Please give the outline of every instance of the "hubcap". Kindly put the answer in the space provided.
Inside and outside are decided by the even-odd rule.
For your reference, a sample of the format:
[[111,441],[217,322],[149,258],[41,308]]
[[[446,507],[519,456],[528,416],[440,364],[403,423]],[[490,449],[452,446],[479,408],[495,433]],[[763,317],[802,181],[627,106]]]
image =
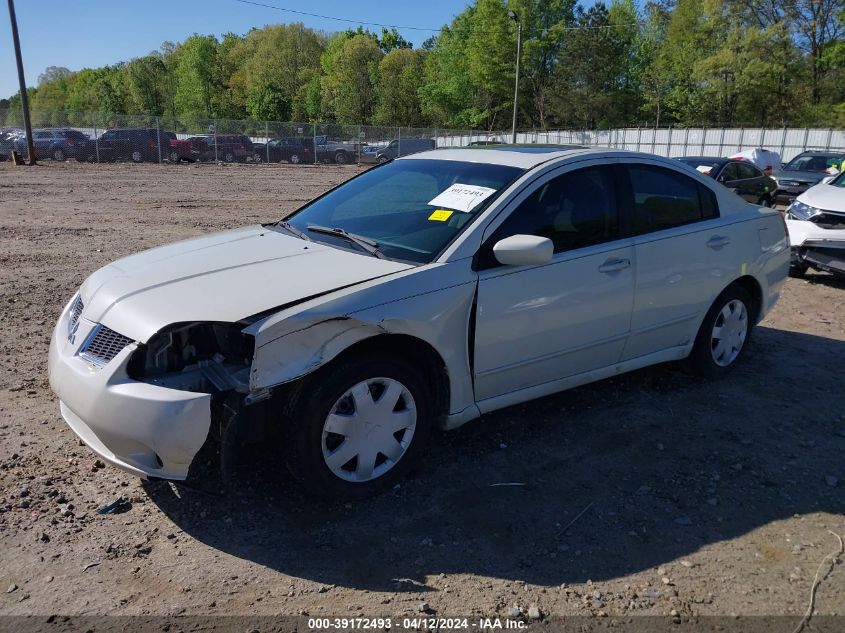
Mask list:
[[292,156],[291,154],[290,162],[294,164],[298,164],[300,162],[299,157],[297,154],[293,154]]
[[718,314],[714,324],[711,336],[711,354],[714,361],[719,366],[726,367],[733,363],[739,354],[744,344],[748,330],[748,314],[745,304],[737,298],[727,303]]
[[413,397],[408,389],[400,382],[391,378],[377,377],[360,382],[349,389],[334,403],[323,425],[322,440],[322,452],[325,463],[334,475],[344,480],[357,483],[369,481],[384,475],[396,465],[406,452],[411,443],[416,425],[417,413]]
[[132,158],[134,162],[141,162],[142,156],[140,152],[136,151],[132,153]]

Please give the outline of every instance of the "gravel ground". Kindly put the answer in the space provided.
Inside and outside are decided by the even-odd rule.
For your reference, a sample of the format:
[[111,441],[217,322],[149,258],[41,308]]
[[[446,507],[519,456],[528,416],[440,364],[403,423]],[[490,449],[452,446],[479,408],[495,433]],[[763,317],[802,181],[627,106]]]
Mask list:
[[[821,274],[787,282],[781,302],[756,331],[746,359],[728,379],[713,384],[689,377],[671,365],[651,368],[488,415],[452,433],[434,435],[428,459],[413,476],[392,492],[358,504],[316,504],[278,471],[273,446],[245,479],[241,493],[226,497],[163,483],[143,483],[102,463],[65,427],[46,379],[48,337],[62,306],[89,273],[111,260],[138,250],[215,230],[274,219],[358,171],[356,167],[90,165],[46,164],[31,169],[0,165],[0,590],[0,614],[178,614],[443,615],[506,616],[513,607],[540,617],[587,614],[668,616],[684,620],[699,615],[802,615],[819,562],[839,544],[830,532],[845,533],[845,413],[842,370],[845,365],[845,284]],[[845,567],[838,563],[817,589],[817,613],[845,616]],[[123,513],[100,515],[96,509],[123,495],[129,502]]]

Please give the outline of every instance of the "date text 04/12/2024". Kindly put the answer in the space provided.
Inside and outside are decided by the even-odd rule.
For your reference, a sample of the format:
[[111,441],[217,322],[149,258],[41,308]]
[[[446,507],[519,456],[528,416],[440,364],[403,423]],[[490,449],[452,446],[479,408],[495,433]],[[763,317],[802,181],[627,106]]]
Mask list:
[[447,629],[458,630],[468,630],[472,629],[480,631],[509,630],[519,630],[527,628],[527,622],[520,620],[496,618],[455,618],[413,617],[394,620],[390,618],[308,618],[308,628],[312,630],[327,630],[340,631],[363,630],[388,630],[392,629],[413,630],[443,630]]

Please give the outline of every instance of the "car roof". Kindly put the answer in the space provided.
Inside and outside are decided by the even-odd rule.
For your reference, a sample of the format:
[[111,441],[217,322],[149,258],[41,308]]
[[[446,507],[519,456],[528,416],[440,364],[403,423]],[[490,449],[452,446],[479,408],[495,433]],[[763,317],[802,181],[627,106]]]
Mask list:
[[805,150],[795,157],[809,155],[827,157],[837,157],[845,155],[845,152],[828,151],[820,150]]
[[742,162],[737,159],[726,158],[722,157],[702,156],[684,156],[682,157],[677,157],[677,160],[684,161],[689,161],[712,162],[714,163],[719,162],[726,162],[734,160],[737,162]]
[[[530,169],[538,165],[555,159],[593,153],[598,156],[602,151],[598,150],[576,146],[550,146],[532,145],[526,146],[498,145],[481,147],[463,148],[449,148],[437,149],[401,157],[396,160],[417,160],[422,159],[445,160],[493,164],[511,166],[526,169]],[[616,152],[621,150],[604,150]]]

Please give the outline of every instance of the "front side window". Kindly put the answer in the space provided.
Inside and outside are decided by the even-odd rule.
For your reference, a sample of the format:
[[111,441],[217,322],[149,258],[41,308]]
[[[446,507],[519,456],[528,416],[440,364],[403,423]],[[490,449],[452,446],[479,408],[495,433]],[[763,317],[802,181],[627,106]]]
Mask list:
[[389,258],[422,263],[428,263],[507,186],[525,172],[521,168],[509,166],[446,160],[398,160],[363,173],[302,208],[287,219],[290,226],[306,234],[310,239],[349,249],[349,240],[321,232],[309,231],[309,227],[340,229],[375,242],[381,254]]
[[649,165],[627,165],[633,199],[633,233],[640,234],[675,227],[718,216],[716,199],[712,191],[692,178],[670,169]]
[[738,164],[733,162],[727,164],[722,171],[719,176],[718,180],[721,182],[725,182],[732,181],[740,179],[740,173]]
[[618,213],[612,168],[607,166],[595,166],[572,171],[551,179],[542,184],[525,200],[519,205],[495,231],[487,242],[484,250],[482,267],[488,267],[496,260],[492,259],[492,246],[499,241],[513,235],[533,235],[550,239],[554,245],[554,253],[563,252],[612,240],[618,236]]

